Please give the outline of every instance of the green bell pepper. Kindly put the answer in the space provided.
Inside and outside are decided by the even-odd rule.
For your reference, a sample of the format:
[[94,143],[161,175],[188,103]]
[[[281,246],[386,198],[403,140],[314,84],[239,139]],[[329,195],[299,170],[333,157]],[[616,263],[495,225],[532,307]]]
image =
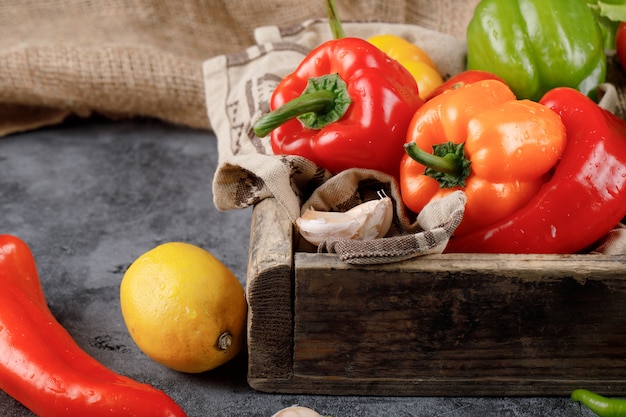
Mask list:
[[602,33],[592,12],[584,0],[482,0],[477,6],[467,29],[467,69],[490,71],[504,79],[519,99],[538,100],[550,89],[560,86],[575,88],[587,95],[595,91],[597,86],[605,81],[607,61]]

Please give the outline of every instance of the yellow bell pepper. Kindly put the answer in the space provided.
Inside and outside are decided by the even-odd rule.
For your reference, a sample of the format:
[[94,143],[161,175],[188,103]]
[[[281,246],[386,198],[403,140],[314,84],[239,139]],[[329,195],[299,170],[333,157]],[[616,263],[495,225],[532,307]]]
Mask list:
[[436,65],[425,51],[416,45],[399,36],[387,34],[370,37],[368,41],[404,66],[412,75],[417,82],[420,98],[425,100],[431,91],[444,82]]

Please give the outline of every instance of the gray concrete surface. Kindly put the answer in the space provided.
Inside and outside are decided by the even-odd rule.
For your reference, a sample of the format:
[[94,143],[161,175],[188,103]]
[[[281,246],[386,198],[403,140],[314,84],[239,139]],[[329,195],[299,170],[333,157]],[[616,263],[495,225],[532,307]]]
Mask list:
[[[279,395],[256,392],[246,384],[246,354],[216,370],[197,375],[182,374],[162,367],[144,356],[134,344],[124,325],[119,306],[119,284],[126,268],[139,255],[162,242],[178,240],[196,244],[214,253],[245,283],[251,210],[218,212],[212,204],[211,180],[217,161],[216,139],[211,133],[177,127],[150,120],[112,122],[98,119],[90,119],[0,138],[0,233],[16,234],[29,244],[34,252],[50,309],[83,349],[113,370],[164,390],[180,404],[190,417],[248,416],[269,417],[283,407],[299,404],[313,408],[322,414],[337,417],[385,416],[398,417],[525,416],[529,417],[592,416],[591,412],[566,398],[534,398],[376,397]],[[0,390],[0,417],[24,417],[33,415],[25,408]]]

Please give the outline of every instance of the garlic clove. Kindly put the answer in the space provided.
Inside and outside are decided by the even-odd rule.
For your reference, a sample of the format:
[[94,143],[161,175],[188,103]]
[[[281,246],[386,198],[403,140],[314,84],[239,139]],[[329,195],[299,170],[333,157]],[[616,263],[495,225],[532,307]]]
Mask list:
[[393,204],[388,196],[378,200],[372,200],[355,207],[347,212],[349,215],[353,215],[360,220],[361,226],[355,239],[364,240],[368,240],[382,237],[386,235],[391,225],[393,217]]
[[274,414],[272,417],[322,417],[320,414],[309,408],[295,405],[283,409]]
[[332,238],[367,240],[378,238],[385,236],[391,225],[393,217],[393,203],[388,196],[383,198],[362,203],[345,212],[324,212],[315,210],[311,208],[306,210],[301,217],[296,220],[296,224],[301,235],[312,244],[318,245],[327,239]]

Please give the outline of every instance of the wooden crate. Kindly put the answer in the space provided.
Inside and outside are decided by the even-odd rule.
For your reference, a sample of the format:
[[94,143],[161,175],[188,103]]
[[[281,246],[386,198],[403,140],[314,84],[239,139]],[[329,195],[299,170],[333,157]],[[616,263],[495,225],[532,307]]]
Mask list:
[[464,396],[569,395],[573,389],[581,387],[612,395],[626,395],[626,258],[597,255],[431,255],[404,262],[378,266],[354,267],[341,262],[337,256],[296,251],[298,237],[274,199],[266,199],[253,209],[247,291],[250,308],[248,326],[249,384],[259,391],[284,393],[435,396]]

